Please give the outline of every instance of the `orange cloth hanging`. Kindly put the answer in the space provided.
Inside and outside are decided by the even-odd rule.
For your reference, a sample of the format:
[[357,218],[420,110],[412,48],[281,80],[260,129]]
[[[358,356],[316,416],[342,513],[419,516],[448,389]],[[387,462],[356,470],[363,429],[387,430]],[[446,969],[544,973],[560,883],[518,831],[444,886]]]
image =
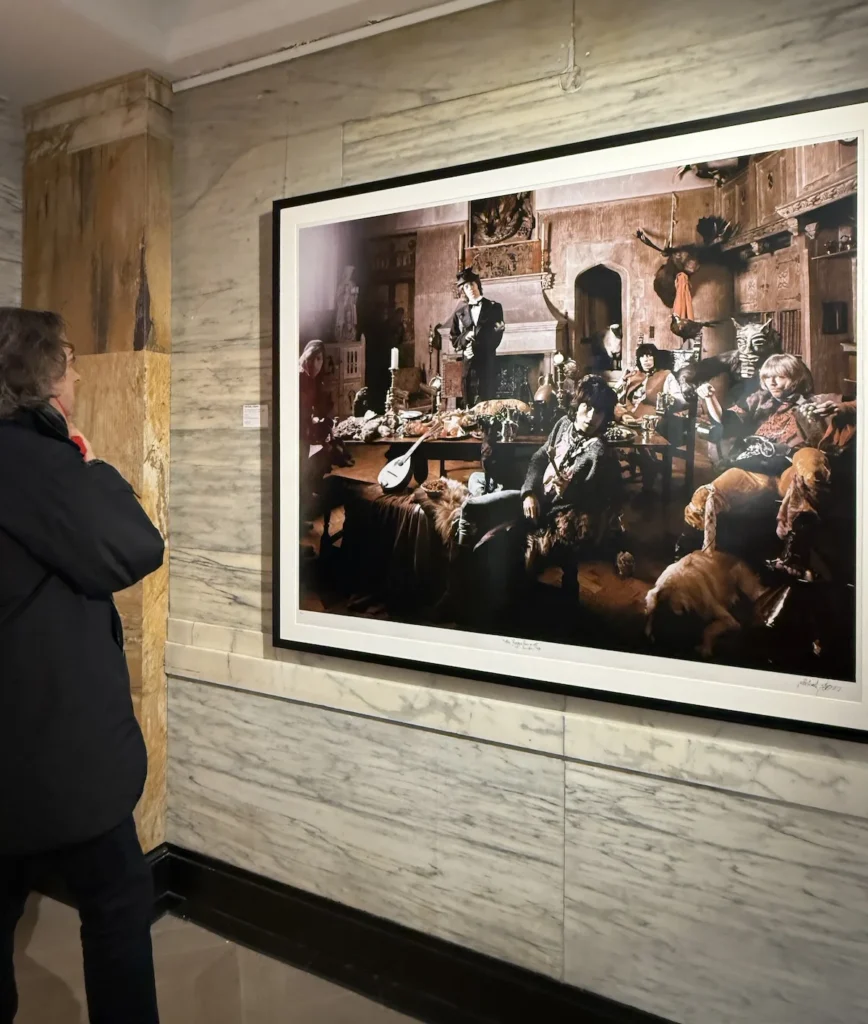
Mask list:
[[692,298],[689,285],[689,276],[683,271],[676,275],[675,283],[676,291],[675,301],[673,307],[673,314],[683,320],[695,320]]

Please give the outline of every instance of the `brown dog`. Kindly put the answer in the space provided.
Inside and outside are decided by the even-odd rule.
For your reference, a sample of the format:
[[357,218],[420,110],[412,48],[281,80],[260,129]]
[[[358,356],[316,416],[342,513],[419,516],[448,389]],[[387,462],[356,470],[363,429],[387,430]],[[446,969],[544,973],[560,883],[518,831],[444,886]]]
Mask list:
[[689,621],[698,622],[702,628],[701,642],[695,650],[704,657],[711,657],[715,642],[724,633],[741,629],[741,625],[731,612],[742,594],[755,604],[767,591],[758,578],[741,559],[723,552],[706,550],[693,552],[666,568],[646,597],[646,634],[654,640],[656,619],[664,610],[677,621],[680,616],[685,624]]

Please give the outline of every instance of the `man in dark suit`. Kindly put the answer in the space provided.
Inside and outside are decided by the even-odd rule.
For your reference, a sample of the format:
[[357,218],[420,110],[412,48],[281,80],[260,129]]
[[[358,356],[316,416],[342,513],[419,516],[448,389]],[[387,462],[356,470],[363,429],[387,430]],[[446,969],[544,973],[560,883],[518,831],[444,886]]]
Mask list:
[[456,310],[453,316],[450,333],[453,349],[459,354],[458,358],[463,361],[462,388],[465,408],[496,397],[496,352],[505,331],[504,313],[501,304],[483,297],[480,277],[471,269],[467,268],[458,274],[458,282],[465,295],[465,300]]

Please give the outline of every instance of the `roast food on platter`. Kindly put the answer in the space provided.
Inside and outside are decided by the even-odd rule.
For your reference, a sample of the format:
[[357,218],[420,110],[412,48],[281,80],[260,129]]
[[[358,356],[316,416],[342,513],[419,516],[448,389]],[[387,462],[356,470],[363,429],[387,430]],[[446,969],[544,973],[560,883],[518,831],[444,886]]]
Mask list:
[[451,417],[444,417],[440,426],[437,432],[437,437],[448,439],[463,439],[469,435],[463,422],[464,417],[457,416]]
[[415,419],[404,423],[403,428],[403,435],[409,438],[420,437],[426,433],[431,429],[431,424],[419,419]]
[[606,430],[604,436],[606,441],[613,442],[621,442],[630,440],[635,436],[633,431],[627,427],[612,423]]
[[483,416],[487,417],[499,415],[508,409],[510,409],[517,413],[530,414],[532,410],[526,403],[516,399],[494,399],[480,402],[469,411],[476,416]]

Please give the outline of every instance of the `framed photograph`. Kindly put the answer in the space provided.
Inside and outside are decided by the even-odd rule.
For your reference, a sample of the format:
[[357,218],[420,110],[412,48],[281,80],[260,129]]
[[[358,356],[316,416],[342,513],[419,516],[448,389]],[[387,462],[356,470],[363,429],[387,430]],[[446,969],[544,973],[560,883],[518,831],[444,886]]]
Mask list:
[[865,737],[865,455],[857,409],[865,375],[864,185],[868,97],[859,94],[761,111],[279,201],[275,205],[275,469],[274,644],[635,703]]

